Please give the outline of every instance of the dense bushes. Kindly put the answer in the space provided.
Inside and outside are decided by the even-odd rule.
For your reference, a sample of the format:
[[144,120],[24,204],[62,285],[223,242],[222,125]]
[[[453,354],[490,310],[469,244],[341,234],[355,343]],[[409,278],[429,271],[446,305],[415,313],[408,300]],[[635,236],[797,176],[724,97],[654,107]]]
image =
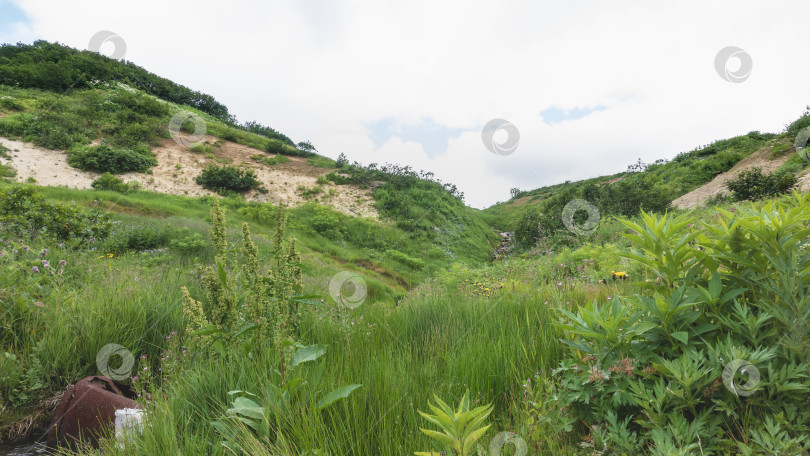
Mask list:
[[115,148],[105,144],[94,146],[77,146],[68,150],[68,163],[72,166],[87,171],[102,173],[120,174],[130,172],[147,172],[153,166],[157,165],[157,159],[145,145],[134,149]]
[[771,174],[764,174],[760,168],[751,168],[753,169],[742,171],[736,178],[725,181],[725,184],[732,193],[733,198],[738,201],[747,200],[757,200],[786,193],[796,184],[798,180],[792,173],[785,171],[778,171]]
[[0,189],[0,224],[8,231],[31,237],[42,235],[53,237],[62,241],[72,241],[77,244],[91,243],[107,236],[112,225],[108,213],[95,209],[87,210],[80,208],[74,203],[49,202],[32,187],[18,184]]
[[207,189],[221,193],[233,192],[242,193],[254,189],[259,189],[261,185],[252,170],[245,170],[229,166],[222,166],[210,165],[204,169],[200,175],[195,178],[196,183]]
[[[515,227],[515,241],[524,248],[533,247],[539,238],[545,238],[550,248],[559,245],[572,245],[575,239],[565,226],[563,219],[563,211],[567,204],[576,199],[582,199],[598,208],[600,219],[610,215],[617,215],[627,217],[637,215],[639,211],[660,212],[666,210],[672,199],[672,190],[657,176],[639,173],[631,175],[611,184],[605,183],[598,185],[592,182],[585,185],[565,185],[539,204],[539,209],[525,213]],[[573,217],[574,224],[581,227],[589,215],[583,210],[578,210]]]
[[21,44],[7,44],[0,46],[0,84],[10,86],[29,87],[62,92],[71,89],[81,89],[90,88],[96,82],[122,82],[138,88],[147,93],[172,102],[193,107],[225,122],[233,122],[233,118],[228,112],[227,108],[210,96],[190,89],[150,73],[130,62],[117,61],[89,51],[79,51],[59,44],[36,40],[33,45]]
[[561,325],[567,343],[575,349],[549,378],[536,378],[535,391],[551,401],[538,403],[528,423],[536,429],[555,429],[555,433],[582,432],[589,447],[604,454],[806,454],[810,447],[805,431],[810,425],[808,370],[808,330],[810,323],[810,253],[808,249],[810,198],[796,194],[789,202],[772,202],[758,210],[720,211],[718,220],[698,226],[691,216],[669,217],[644,216],[643,224],[626,223],[634,249],[623,255],[642,264],[652,281],[647,283],[650,293],[581,305],[575,313],[563,312],[567,322]]

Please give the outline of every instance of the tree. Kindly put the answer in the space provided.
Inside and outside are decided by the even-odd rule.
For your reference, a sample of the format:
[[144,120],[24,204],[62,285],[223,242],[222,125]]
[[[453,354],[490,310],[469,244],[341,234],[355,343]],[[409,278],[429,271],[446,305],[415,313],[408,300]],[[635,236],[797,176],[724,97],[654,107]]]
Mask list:
[[518,198],[523,192],[523,191],[516,187],[510,189],[510,194],[512,198],[513,199]]
[[348,165],[348,159],[344,153],[340,153],[338,159],[336,160],[336,164],[337,168],[342,168]]
[[316,153],[317,149],[312,145],[310,141],[302,141],[297,144],[297,148],[300,150],[307,152]]

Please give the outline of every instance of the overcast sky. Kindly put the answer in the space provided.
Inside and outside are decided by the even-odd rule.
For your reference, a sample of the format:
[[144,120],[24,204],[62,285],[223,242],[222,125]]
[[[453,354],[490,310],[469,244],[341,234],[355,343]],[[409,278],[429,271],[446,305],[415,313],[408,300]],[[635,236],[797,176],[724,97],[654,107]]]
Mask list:
[[[525,189],[623,171],[639,157],[648,163],[720,139],[757,130],[777,133],[810,103],[810,59],[807,54],[809,1],[573,1],[352,1],[304,0],[264,1],[39,1],[0,0],[0,42],[13,42],[43,39],[86,50],[93,35],[104,30],[115,32],[126,44],[125,58],[158,75],[214,96],[242,121],[254,120],[273,127],[297,141],[310,140],[323,155],[336,158],[342,151],[351,161],[408,164],[459,186],[471,206],[480,208],[508,199],[510,187]],[[489,151],[482,140],[482,128],[492,119],[506,119],[520,134],[515,152],[502,156]],[[731,45],[728,61],[717,72],[717,53]],[[495,132],[495,143],[514,141],[505,128]],[[100,50],[108,55],[116,49],[109,41]]]

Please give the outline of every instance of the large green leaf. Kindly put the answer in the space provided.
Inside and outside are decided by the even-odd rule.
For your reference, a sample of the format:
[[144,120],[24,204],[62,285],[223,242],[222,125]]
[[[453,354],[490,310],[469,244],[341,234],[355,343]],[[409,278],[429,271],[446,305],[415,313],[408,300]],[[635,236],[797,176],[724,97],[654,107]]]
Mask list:
[[326,346],[324,345],[313,344],[299,349],[293,354],[293,358],[290,367],[293,368],[301,363],[313,361],[324,355],[326,352]]
[[321,410],[336,402],[336,401],[344,399],[349,396],[351,392],[363,385],[357,384],[353,384],[338,388],[334,390],[327,394],[318,401],[317,405],[320,411]]

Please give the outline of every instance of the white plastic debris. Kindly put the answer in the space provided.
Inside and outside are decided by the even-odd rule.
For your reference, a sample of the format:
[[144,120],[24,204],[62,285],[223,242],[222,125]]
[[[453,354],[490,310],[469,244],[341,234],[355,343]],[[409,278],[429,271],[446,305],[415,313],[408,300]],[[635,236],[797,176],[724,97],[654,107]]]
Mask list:
[[119,448],[123,449],[129,434],[134,431],[142,432],[143,424],[144,411],[140,409],[124,408],[126,409],[119,409],[115,411],[115,435]]

